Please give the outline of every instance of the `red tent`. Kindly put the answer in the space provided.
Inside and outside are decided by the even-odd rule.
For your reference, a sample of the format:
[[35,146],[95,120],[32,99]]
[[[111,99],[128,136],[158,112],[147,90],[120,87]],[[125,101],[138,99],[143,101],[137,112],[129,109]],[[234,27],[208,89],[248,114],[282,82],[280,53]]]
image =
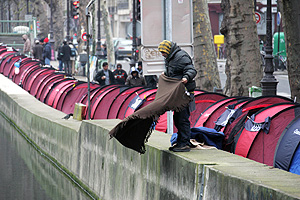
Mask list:
[[32,78],[33,79],[30,79],[28,91],[29,91],[31,95],[35,96],[38,88],[41,84],[43,82],[40,80],[44,79],[42,78],[49,74],[54,74],[55,70],[52,68],[42,68],[38,71],[37,71]]
[[115,98],[125,90],[129,88],[129,86],[119,86],[117,87],[112,89],[109,93],[105,93],[102,98],[102,100],[98,103],[94,109],[93,118],[94,119],[107,119],[108,113],[112,103]]
[[108,110],[107,119],[115,119],[117,118],[118,112],[123,103],[128,97],[132,95],[132,93],[140,93],[147,89],[139,86],[137,87],[130,87],[126,89],[116,96],[113,100]]
[[143,97],[144,97],[144,94],[147,98],[147,96],[153,94],[154,92],[155,94],[157,90],[156,88],[154,89],[150,89],[139,92],[141,91],[139,91],[135,93],[133,93],[127,97],[125,101],[124,101],[119,109],[117,116],[118,119],[123,119],[125,118],[125,114],[128,107],[132,99],[133,99],[137,96],[135,95],[139,95]]
[[293,101],[292,100],[285,97],[279,96],[261,96],[250,100],[241,106],[242,111],[242,115],[240,116],[236,119],[230,124],[225,127],[224,132],[225,136],[223,149],[229,151],[233,152],[234,151],[234,147],[233,143],[236,142],[237,138],[235,138],[236,136],[241,130],[247,118],[247,116],[251,116],[252,115],[261,109],[278,103],[293,103]]
[[54,84],[53,85],[47,94],[45,98],[44,103],[50,106],[53,106],[53,103],[56,97],[60,98],[59,97],[60,95],[66,91],[69,87],[73,87],[73,85],[78,81],[75,79],[71,79],[67,78]]
[[[258,162],[266,164],[270,166],[273,166],[274,161],[274,157],[276,149],[279,139],[287,126],[288,126],[293,119],[300,115],[300,105],[297,104],[297,105],[289,107],[280,111],[275,113],[276,114],[271,117],[271,122],[268,135],[267,133],[266,135],[261,129],[258,133],[253,143],[252,144],[247,157]],[[269,107],[267,107],[266,110],[267,111]]]
[[[54,81],[62,81],[60,80],[64,79],[65,75],[63,74],[50,74],[46,75],[41,81],[41,85],[38,88],[37,92],[36,93],[36,98],[40,100],[42,98],[44,98],[44,93],[45,95],[46,91],[48,92],[51,88],[50,85],[52,85]],[[48,88],[49,86],[50,88]]]
[[[271,117],[277,113],[278,112],[284,109],[296,105],[293,103],[281,103],[279,104],[274,104],[263,109],[254,114],[251,118],[254,118],[252,119],[246,119],[245,123],[249,122],[251,124],[248,129],[247,126],[242,127],[241,131],[235,136],[237,140],[235,144],[234,153],[241,156],[246,157],[247,157],[252,144],[256,137],[260,129],[261,123],[265,122],[265,121],[267,117]],[[263,147],[251,150],[255,152],[263,150]],[[259,134],[264,134],[261,130]]]
[[[78,82],[75,87],[73,87],[68,90],[64,93],[62,95],[58,100],[56,99],[54,104],[53,107],[67,114],[73,113],[74,109],[75,103],[79,103],[82,97],[86,95],[87,95],[88,88],[88,84],[85,82]],[[91,91],[97,89],[98,89],[101,87],[97,84],[91,83],[90,87]]]

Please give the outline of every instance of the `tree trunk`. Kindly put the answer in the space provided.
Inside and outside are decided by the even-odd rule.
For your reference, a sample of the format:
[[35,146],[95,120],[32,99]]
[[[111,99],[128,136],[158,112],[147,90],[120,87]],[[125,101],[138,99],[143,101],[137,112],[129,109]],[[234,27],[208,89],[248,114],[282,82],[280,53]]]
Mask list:
[[107,52],[107,56],[108,62],[110,66],[115,64],[115,60],[114,47],[113,43],[111,27],[109,18],[108,14],[108,10],[106,0],[105,0],[102,5],[101,8],[104,24],[104,29],[106,37]]
[[225,37],[227,58],[225,70],[227,77],[225,88],[225,94],[229,96],[248,96],[248,88],[252,86],[260,86],[260,81],[262,78],[262,71],[259,47],[259,43],[254,13],[254,0],[222,0],[221,7],[224,13],[224,16],[221,29],[221,32]]
[[300,29],[300,21],[299,17],[300,13],[300,7],[299,0],[292,0],[286,1],[280,0],[279,2],[280,6],[280,10],[282,14],[282,18],[283,28],[285,35],[286,46],[287,56],[287,67],[291,93],[291,97],[294,99],[296,96],[298,102],[300,102],[300,55],[300,37],[299,33]]
[[208,91],[213,91],[213,87],[221,88],[221,84],[218,69],[216,55],[214,48],[212,37],[211,26],[208,11],[208,5],[207,0],[193,0],[193,20],[194,42],[194,51],[195,67],[198,73],[196,77],[196,83],[198,88]]

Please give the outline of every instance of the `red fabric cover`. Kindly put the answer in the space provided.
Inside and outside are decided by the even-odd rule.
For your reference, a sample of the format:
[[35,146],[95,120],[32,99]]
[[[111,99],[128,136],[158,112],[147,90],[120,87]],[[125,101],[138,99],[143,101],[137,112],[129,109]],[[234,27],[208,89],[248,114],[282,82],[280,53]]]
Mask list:
[[27,81],[23,82],[23,89],[27,90],[26,91],[30,92],[30,87],[31,89],[32,84],[37,76],[44,71],[46,70],[41,68],[36,68],[36,70],[31,71],[27,76],[26,80]]
[[19,74],[16,75],[16,73],[12,78],[13,82],[16,82],[14,83],[19,84],[22,79],[24,75],[25,72],[26,74],[27,70],[28,70],[32,67],[36,65],[36,62],[32,63],[31,62],[27,62],[25,63],[21,63],[21,66],[19,68]]
[[[144,99],[146,96],[146,101],[143,103],[144,104],[139,107],[142,108],[146,106],[152,102],[153,102],[154,98],[155,100],[156,92],[152,93],[149,93],[147,97],[146,94],[143,93],[138,96],[142,99]],[[134,113],[134,110],[128,106],[125,112],[124,116],[126,117]]]
[[13,72],[15,68],[14,63],[20,60],[21,56],[14,56],[14,58],[13,56],[8,64],[7,62],[3,69],[3,75],[9,77],[12,72],[12,70]]
[[214,111],[215,110],[227,102],[231,101],[232,100],[236,98],[233,97],[228,97],[230,98],[222,99],[219,101],[213,104],[204,111],[197,120],[197,122],[196,122],[194,127],[199,127],[204,126],[204,124],[209,117]]
[[136,92],[139,93],[143,92],[145,89],[146,88],[136,87],[131,87],[124,91],[115,98],[112,103],[108,111],[108,114],[107,119],[116,119],[117,117],[118,112],[120,108],[121,107],[123,102],[131,95]]
[[[86,95],[87,95],[88,88],[88,84],[86,83],[82,83],[77,85],[72,89],[72,88],[61,96],[58,100],[57,105],[57,109],[60,110],[65,113],[68,114],[72,113],[74,110],[75,103],[79,103],[82,97]],[[93,84],[91,83],[90,87],[91,91],[96,90],[96,88],[98,89],[101,87],[97,84]]]
[[125,90],[130,87],[123,85],[125,86],[120,86],[116,88],[115,88],[108,93],[103,96],[102,100],[98,103],[96,109],[95,107],[94,119],[107,119],[109,113],[108,113],[110,108],[112,104],[114,99],[120,94],[122,93],[121,91]]
[[64,80],[57,83],[58,84],[53,85],[51,89],[48,93],[47,97],[45,98],[44,103],[50,106],[53,106],[53,103],[56,97],[58,96],[58,99],[60,95],[67,90],[69,86],[73,86],[77,80],[72,80],[64,79]]
[[[136,93],[132,93],[132,94],[128,96],[128,98],[124,101],[119,109],[117,117],[119,119],[123,119],[125,118],[125,114],[126,110],[127,109],[129,104],[134,97],[136,97]],[[138,91],[138,93],[137,91],[138,95],[142,95],[142,96],[146,95],[147,96],[156,92],[158,90],[156,89],[149,89],[151,90],[140,91],[142,92]]]
[[4,70],[8,64],[7,61],[15,55],[13,54],[9,54],[11,55],[7,55],[2,61],[0,67],[0,73],[3,73]]
[[[248,153],[253,142],[255,138],[259,131],[249,131],[244,128],[243,129],[240,135],[235,148],[235,154],[245,157],[247,157]],[[284,104],[282,105],[272,106],[271,105],[269,109],[268,107],[264,110],[255,115],[255,119],[253,120],[257,123],[261,123],[264,122],[267,117],[271,117],[277,113],[278,112],[286,108],[293,106],[295,104]],[[262,134],[264,133],[262,132],[261,132]]]
[[300,105],[291,107],[285,109],[277,115],[272,118],[271,121],[270,129],[268,134],[266,134],[261,131],[258,133],[249,151],[248,156],[249,159],[271,166],[273,166],[275,152],[277,144],[278,141],[282,133],[288,124],[296,117],[295,114],[295,109],[296,107],[300,108]]
[[[215,123],[220,116],[221,115],[226,111],[226,107],[233,104],[237,104],[239,100],[237,99],[233,99],[225,103],[221,106],[214,110],[210,115],[205,122],[203,126],[209,128],[213,128],[215,127]],[[241,106],[248,101],[247,100],[248,99],[243,99],[246,100],[242,102],[238,104],[235,108],[237,108]]]
[[195,99],[196,109],[190,113],[190,117],[191,127],[194,127],[198,119],[203,111],[211,105],[216,102],[222,99],[224,99],[227,97],[223,95],[216,93],[209,93],[211,92],[196,94],[196,90],[195,92]]
[[[97,110],[97,108],[100,103],[103,99],[104,96],[109,93],[118,86],[114,86],[116,87],[111,87],[104,91],[100,94],[97,97],[93,103],[92,105],[91,103],[91,119],[95,119],[97,118],[94,118],[95,114],[95,113]],[[101,107],[98,108],[100,108],[99,112],[102,112]],[[87,109],[86,110],[87,112]]]
[[41,85],[42,81],[41,81],[46,75],[53,74],[54,74],[55,70],[53,69],[49,69],[45,68],[35,75],[36,77],[32,79],[31,87],[29,89],[30,94],[34,96],[35,96],[38,88]]
[[46,94],[50,91],[51,87],[51,85],[54,85],[52,84],[58,81],[60,81],[64,79],[64,75],[60,74],[56,74],[54,75],[50,74],[50,76],[46,78],[39,88],[37,92],[36,98],[40,100],[42,101],[42,102],[44,101],[40,99],[42,99],[46,98],[45,97],[45,93]]

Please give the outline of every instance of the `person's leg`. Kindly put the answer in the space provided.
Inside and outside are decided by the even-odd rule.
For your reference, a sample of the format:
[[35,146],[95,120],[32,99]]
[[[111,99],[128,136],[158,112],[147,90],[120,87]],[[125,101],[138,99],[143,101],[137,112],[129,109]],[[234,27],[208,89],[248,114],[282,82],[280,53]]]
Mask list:
[[68,74],[72,75],[71,62],[72,61],[67,61],[68,65]]
[[178,130],[177,145],[172,149],[170,150],[175,151],[189,151],[190,149],[189,144],[191,132],[190,134],[190,124],[189,117],[190,115],[189,108],[187,105],[182,111],[178,112],[174,112],[174,123],[176,127]]
[[46,58],[45,59],[45,65],[50,65],[50,59]]
[[63,65],[61,60],[59,60],[59,67],[58,65],[59,71],[62,71],[63,70],[63,66],[61,65]]
[[69,61],[64,62],[66,63],[65,68],[66,73],[69,74]]

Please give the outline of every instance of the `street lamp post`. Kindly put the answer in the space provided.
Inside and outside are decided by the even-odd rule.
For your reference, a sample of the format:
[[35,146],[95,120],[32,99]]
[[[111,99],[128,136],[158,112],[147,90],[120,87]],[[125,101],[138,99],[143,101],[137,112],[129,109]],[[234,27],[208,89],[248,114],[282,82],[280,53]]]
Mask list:
[[136,53],[137,45],[136,38],[137,40],[136,35],[136,21],[137,23],[136,14],[136,0],[133,0],[133,7],[132,24],[132,38],[133,36],[132,41],[132,57],[131,61],[132,61],[131,63],[135,65],[136,61]]
[[51,60],[55,60],[54,49],[55,45],[54,47],[54,41],[55,43],[53,35],[53,14],[52,16],[53,12],[53,5],[52,0],[50,2],[50,32],[49,30],[50,36],[51,52]]
[[267,10],[266,29],[267,32],[266,37],[266,44],[265,53],[266,51],[265,62],[264,75],[261,81],[262,90],[262,94],[263,96],[270,95],[276,95],[278,81],[276,79],[273,74],[274,70],[273,61],[272,51],[273,53],[272,44],[272,27],[271,4],[271,0],[267,0]]

